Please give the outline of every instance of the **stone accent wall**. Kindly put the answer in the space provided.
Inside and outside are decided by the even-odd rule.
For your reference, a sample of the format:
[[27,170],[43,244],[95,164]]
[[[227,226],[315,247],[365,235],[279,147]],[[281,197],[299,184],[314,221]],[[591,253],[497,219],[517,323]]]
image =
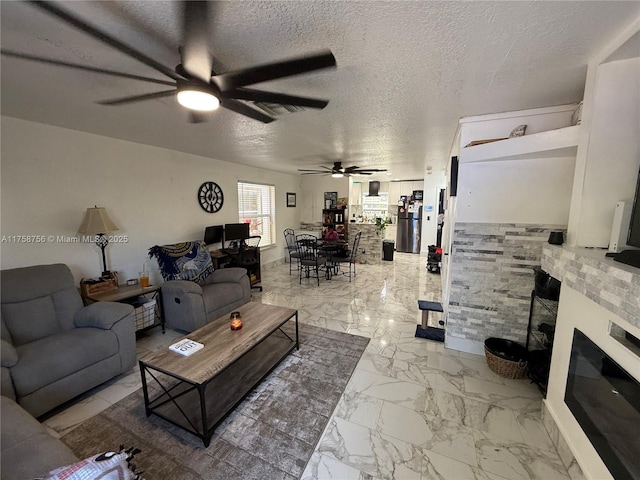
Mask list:
[[[368,224],[350,223],[348,226],[348,237],[350,248],[357,233],[362,231],[362,234],[358,250],[357,263],[370,264],[377,264],[381,262],[382,254],[382,242],[384,238],[384,234],[378,234],[375,224]],[[361,253],[364,249],[365,253]]]
[[605,250],[563,246],[546,245],[543,249],[541,265],[544,270],[578,292],[640,329],[640,269],[619,263],[610,258],[605,257]]
[[451,282],[447,318],[447,336],[483,343],[487,337],[499,337],[525,343],[531,292],[534,286],[533,267],[541,264],[542,246],[547,243],[551,231],[566,230],[566,226],[501,223],[497,224],[479,223],[456,223],[453,235],[450,270]]

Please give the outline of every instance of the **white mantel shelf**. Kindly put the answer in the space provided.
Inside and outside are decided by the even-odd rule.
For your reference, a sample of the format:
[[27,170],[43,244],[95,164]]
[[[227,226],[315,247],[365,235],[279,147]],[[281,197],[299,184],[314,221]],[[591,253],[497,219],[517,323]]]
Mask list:
[[552,276],[560,280],[565,284],[628,322],[635,327],[640,328],[640,269],[617,262],[605,256],[606,251],[602,249],[593,249],[565,246],[543,245],[541,267]]
[[543,158],[575,156],[577,151],[578,139],[580,131],[580,125],[571,126],[537,133],[464,148],[460,149],[459,160],[461,164],[469,163],[534,158]]

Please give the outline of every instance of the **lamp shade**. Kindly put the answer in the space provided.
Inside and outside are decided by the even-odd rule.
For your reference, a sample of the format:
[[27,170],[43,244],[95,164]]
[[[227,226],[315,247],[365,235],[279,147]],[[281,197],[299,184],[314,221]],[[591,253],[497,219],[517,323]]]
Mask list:
[[92,208],[87,208],[84,219],[77,233],[92,235],[120,230],[110,218],[105,208],[96,206]]

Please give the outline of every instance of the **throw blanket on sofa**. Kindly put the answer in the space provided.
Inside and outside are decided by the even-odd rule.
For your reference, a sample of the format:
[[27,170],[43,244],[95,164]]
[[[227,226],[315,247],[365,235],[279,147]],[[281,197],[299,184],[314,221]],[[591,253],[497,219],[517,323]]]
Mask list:
[[176,244],[160,246],[157,245],[149,249],[149,258],[155,257],[158,263],[162,276],[165,281],[172,280],[190,280],[197,283],[203,280],[215,270],[208,250],[203,242],[185,242]]

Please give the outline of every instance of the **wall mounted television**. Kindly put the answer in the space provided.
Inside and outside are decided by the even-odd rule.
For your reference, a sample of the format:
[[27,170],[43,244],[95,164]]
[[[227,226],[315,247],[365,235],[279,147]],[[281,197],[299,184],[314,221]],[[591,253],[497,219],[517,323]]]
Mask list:
[[[640,173],[639,171],[632,211],[627,240],[627,245],[640,248]],[[619,262],[640,268],[640,250],[624,250],[615,256],[614,259]]]
[[249,223],[236,223],[234,224],[225,224],[224,229],[224,240],[227,241],[244,240],[250,237],[250,227]]
[[223,239],[224,226],[220,225],[213,226],[205,227],[204,240],[205,245],[211,245],[217,243],[221,243]]

